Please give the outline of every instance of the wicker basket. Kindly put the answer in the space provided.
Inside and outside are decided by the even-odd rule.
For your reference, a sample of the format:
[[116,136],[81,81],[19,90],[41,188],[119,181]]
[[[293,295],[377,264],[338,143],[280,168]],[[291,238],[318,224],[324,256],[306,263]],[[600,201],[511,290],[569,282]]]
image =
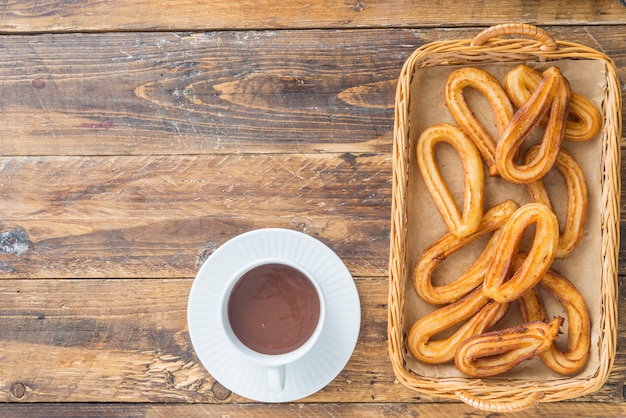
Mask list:
[[[611,59],[591,48],[570,42],[555,41],[545,30],[526,24],[505,24],[490,27],[471,39],[437,42],[425,45],[416,50],[406,62],[400,75],[396,98],[393,161],[393,189],[390,262],[389,315],[388,333],[390,356],[397,379],[406,386],[431,396],[461,400],[472,406],[486,411],[509,412],[522,410],[541,402],[550,402],[571,399],[598,390],[605,382],[612,366],[616,348],[617,308],[617,266],[619,243],[621,106],[621,93],[616,69]],[[598,345],[599,367],[588,377],[566,376],[542,380],[529,379],[525,380],[500,378],[478,379],[420,375],[407,367],[407,351],[405,346],[406,328],[404,321],[405,293],[411,276],[412,266],[407,253],[409,243],[407,238],[409,173],[415,169],[414,160],[410,158],[411,144],[410,97],[411,85],[415,72],[423,68],[438,66],[483,64],[487,63],[546,62],[565,59],[574,60],[600,60],[606,67],[606,93],[602,103],[603,127],[599,137],[602,142],[601,181],[601,268],[602,310],[598,313],[600,334]]]

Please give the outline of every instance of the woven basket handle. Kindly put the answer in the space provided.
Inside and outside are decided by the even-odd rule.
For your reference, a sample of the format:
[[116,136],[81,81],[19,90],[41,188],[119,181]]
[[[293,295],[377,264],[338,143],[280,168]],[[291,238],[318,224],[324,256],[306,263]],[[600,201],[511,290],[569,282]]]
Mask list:
[[469,405],[480,410],[491,412],[500,412],[500,413],[521,411],[529,408],[535,405],[543,396],[543,392],[536,392],[528,396],[522,400],[518,400],[506,402],[483,400],[477,397],[464,390],[456,393],[460,400]]
[[543,51],[553,51],[557,49],[556,41],[544,30],[533,25],[521,23],[510,23],[506,24],[500,24],[487,28],[474,37],[470,45],[475,46],[482,45],[490,39],[502,35],[510,35],[508,34],[527,36],[535,39],[542,43],[540,49]]

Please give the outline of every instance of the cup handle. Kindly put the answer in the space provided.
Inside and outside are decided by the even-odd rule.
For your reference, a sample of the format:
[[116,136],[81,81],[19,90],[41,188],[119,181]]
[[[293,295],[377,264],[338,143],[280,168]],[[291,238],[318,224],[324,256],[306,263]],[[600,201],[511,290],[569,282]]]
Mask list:
[[268,366],[267,368],[268,372],[269,386],[271,392],[280,392],[284,389],[286,366],[282,365],[280,366]]

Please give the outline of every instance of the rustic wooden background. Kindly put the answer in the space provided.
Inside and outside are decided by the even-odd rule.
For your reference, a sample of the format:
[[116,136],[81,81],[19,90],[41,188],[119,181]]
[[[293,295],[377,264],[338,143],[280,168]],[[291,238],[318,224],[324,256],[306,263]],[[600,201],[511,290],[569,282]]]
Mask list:
[[[298,2],[210,0],[79,0],[49,1],[6,0],[0,6],[0,370],[0,416],[276,416],[281,414],[305,416],[450,416],[483,414],[462,404],[424,397],[397,384],[388,358],[386,336],[391,183],[391,151],[395,87],[402,64],[413,50],[428,42],[473,37],[484,27],[503,22],[525,22],[544,27],[555,39],[581,43],[600,50],[615,60],[622,80],[626,80],[626,9],[618,0],[528,1],[374,0]],[[270,226],[296,229],[315,236],[335,250],[354,275],[361,298],[363,321],[359,341],[350,363],[329,386],[297,404],[273,405],[254,404],[226,390],[206,373],[195,356],[186,329],[186,303],[192,280],[203,260],[224,241],[246,230]],[[616,366],[602,390],[572,402],[541,405],[529,412],[535,416],[625,416],[626,322],[620,321]],[[620,313],[626,309],[626,256],[620,248]]]

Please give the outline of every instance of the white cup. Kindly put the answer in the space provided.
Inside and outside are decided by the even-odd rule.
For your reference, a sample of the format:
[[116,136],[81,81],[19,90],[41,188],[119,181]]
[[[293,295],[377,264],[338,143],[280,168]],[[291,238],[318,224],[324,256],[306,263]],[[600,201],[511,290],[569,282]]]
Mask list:
[[[313,276],[300,266],[283,259],[262,259],[247,265],[241,269],[228,281],[220,300],[220,319],[224,330],[233,349],[237,351],[252,361],[267,368],[269,387],[271,392],[280,392],[284,389],[287,376],[287,366],[302,358],[314,347],[320,336],[324,325],[326,312],[323,291]],[[319,315],[317,323],[311,335],[303,344],[289,352],[278,354],[267,354],[256,351],[250,348],[241,341],[234,332],[229,318],[228,307],[231,294],[239,280],[247,273],[253,269],[266,264],[282,264],[293,268],[299,271],[308,279],[315,289],[319,302]]]

